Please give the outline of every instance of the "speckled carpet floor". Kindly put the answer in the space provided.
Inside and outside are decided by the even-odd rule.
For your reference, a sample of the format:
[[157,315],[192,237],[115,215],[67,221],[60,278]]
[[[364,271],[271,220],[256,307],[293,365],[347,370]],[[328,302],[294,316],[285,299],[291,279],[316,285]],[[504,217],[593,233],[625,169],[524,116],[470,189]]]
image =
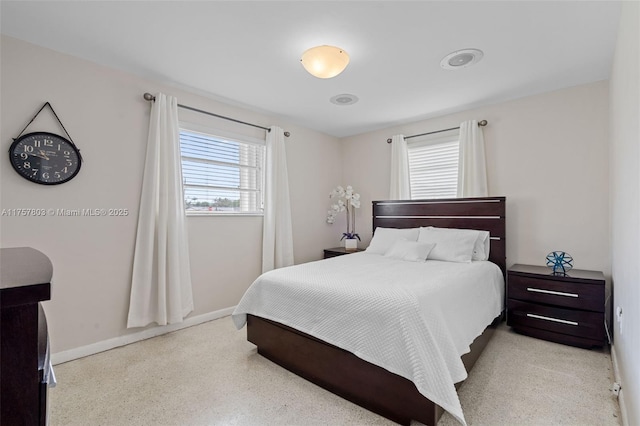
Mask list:
[[[203,324],[56,366],[58,386],[49,391],[50,425],[59,425],[306,425],[389,425],[393,423],[328,392],[287,371],[258,355],[254,346],[245,340],[246,330],[236,331],[229,317]],[[614,378],[609,350],[585,350],[534,339],[514,333],[503,322],[458,393],[468,425],[621,425],[618,404],[609,389]],[[445,413],[438,425],[458,425],[454,418]]]

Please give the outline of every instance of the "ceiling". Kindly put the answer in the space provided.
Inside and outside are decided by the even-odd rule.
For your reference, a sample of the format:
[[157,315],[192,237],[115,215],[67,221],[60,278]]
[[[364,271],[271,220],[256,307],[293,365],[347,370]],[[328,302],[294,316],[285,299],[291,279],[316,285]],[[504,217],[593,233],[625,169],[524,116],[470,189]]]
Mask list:
[[[272,114],[294,123],[338,137],[346,136],[507,100],[609,78],[620,12],[619,1],[412,1],[354,2],[306,1],[121,1],[1,1],[1,33],[229,103]],[[310,76],[298,62],[303,50],[322,44],[336,45],[350,53],[351,63],[340,76],[324,80]],[[442,69],[439,61],[451,51],[474,47],[484,52],[484,58],[473,66],[452,71]],[[357,104],[345,106],[331,104],[328,99],[344,92],[359,97]]]

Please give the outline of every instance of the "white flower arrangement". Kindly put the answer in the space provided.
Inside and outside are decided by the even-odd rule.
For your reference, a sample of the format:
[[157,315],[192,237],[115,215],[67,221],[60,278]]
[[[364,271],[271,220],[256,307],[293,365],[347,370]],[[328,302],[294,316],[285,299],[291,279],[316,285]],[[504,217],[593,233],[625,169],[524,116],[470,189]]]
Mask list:
[[350,185],[345,188],[339,186],[332,190],[329,195],[331,199],[338,198],[336,203],[331,205],[330,209],[327,213],[327,223],[332,224],[334,223],[335,219],[340,212],[346,211],[347,223],[347,232],[343,233],[342,239],[352,239],[356,238],[360,240],[359,236],[355,231],[355,209],[360,208],[360,194],[354,192],[353,188]]

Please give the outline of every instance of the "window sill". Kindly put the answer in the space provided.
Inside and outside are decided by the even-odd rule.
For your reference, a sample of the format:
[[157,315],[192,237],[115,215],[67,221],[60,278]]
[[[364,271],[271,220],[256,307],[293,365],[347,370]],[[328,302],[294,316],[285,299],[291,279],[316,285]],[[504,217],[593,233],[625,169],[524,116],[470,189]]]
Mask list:
[[210,212],[187,212],[186,215],[188,217],[262,217],[265,215],[262,213],[258,213],[254,212],[248,213],[241,213],[233,212],[235,213],[227,212]]

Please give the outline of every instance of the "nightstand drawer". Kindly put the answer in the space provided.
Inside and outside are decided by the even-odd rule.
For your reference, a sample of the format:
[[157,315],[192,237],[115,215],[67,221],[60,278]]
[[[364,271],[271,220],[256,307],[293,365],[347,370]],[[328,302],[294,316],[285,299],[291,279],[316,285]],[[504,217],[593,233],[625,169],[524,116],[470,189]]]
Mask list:
[[364,251],[364,249],[357,249],[352,251],[348,251],[343,247],[334,247],[336,248],[324,249],[324,256],[323,258],[325,259],[333,257],[345,255]]
[[324,250],[324,257],[325,259],[333,257],[341,256],[346,254],[348,253],[339,253],[334,251]]
[[599,344],[603,344],[605,340],[604,317],[604,313],[591,312],[560,308],[529,303],[517,300],[508,299],[508,325],[517,329],[519,326],[528,327],[551,331],[557,333],[585,338],[600,342]]
[[517,275],[513,274],[509,274],[508,279],[508,298],[557,306],[587,310],[597,312],[604,312],[604,298],[605,286],[603,285],[563,281],[555,281],[549,278],[536,278]]

